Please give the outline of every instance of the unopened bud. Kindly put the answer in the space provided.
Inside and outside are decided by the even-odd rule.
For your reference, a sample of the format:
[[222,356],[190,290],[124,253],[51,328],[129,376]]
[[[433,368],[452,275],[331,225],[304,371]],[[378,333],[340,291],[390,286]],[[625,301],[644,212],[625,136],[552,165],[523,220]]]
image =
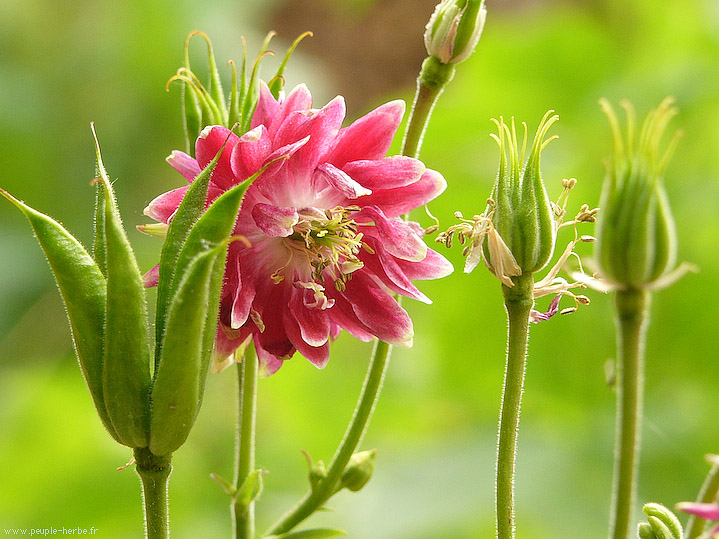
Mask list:
[[376,449],[359,452],[353,455],[343,473],[340,484],[340,488],[346,488],[351,491],[359,491],[369,481],[373,474],[375,465]]
[[429,55],[434,57],[444,64],[455,64],[466,60],[473,52],[480,38],[486,19],[486,10],[483,0],[442,0],[436,7],[426,27],[424,38],[426,48]]
[[657,108],[649,113],[641,130],[642,135],[638,143],[634,140],[636,131],[634,110],[629,103],[622,103],[627,112],[627,124],[626,137],[622,132],[615,112],[606,100],[601,100],[600,105],[609,118],[614,140],[613,156],[608,168],[600,205],[602,209],[597,226],[596,256],[602,273],[608,279],[626,287],[641,288],[650,285],[674,269],[676,256],[676,234],[674,222],[662,181],[662,176],[678,140],[676,134],[665,150],[660,152],[659,143],[663,133],[672,117],[678,113],[671,98],[666,98]]

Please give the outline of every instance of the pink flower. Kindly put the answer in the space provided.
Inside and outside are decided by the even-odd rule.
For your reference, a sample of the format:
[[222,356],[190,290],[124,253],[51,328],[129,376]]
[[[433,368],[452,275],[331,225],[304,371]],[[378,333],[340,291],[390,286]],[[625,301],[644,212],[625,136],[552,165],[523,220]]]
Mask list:
[[[339,96],[319,110],[311,108],[311,94],[304,85],[297,86],[285,99],[275,100],[264,83],[250,131],[239,137],[232,135],[212,175],[207,202],[247,178],[280,155],[291,156],[267,169],[248,189],[233,232],[248,239],[252,247],[236,242],[229,247],[221,304],[220,321],[215,348],[215,371],[230,364],[235,351],[254,341],[265,375],[272,374],[297,351],[321,369],[329,360],[329,341],[343,329],[365,342],[375,337],[396,345],[411,346],[414,331],[409,317],[392,296],[398,293],[430,304],[430,300],[412,284],[411,279],[441,278],[453,271],[449,262],[422,242],[423,229],[416,223],[402,221],[400,216],[438,196],[447,185],[442,176],[415,159],[402,156],[384,157],[405,111],[403,101],[388,102],[343,129],[345,101]],[[212,160],[230,132],[222,126],[206,127],[196,142],[196,160],[181,152],[175,151],[167,160],[190,181]],[[152,201],[144,213],[157,220],[168,224],[187,190],[187,186],[163,194]]]

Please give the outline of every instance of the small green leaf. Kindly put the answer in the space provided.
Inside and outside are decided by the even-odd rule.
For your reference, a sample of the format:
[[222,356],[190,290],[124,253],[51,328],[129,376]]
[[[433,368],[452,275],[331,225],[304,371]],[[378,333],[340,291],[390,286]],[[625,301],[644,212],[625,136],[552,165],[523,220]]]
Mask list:
[[235,495],[236,495],[237,491],[233,484],[229,481],[223,477],[218,474],[212,473],[211,472],[210,477],[214,480],[221,486],[225,493],[234,499]]
[[131,447],[146,447],[148,443],[150,371],[151,353],[146,297],[141,274],[121,220],[111,185],[103,179],[105,199],[105,229],[107,276],[107,300],[105,314],[105,326],[103,388],[106,407],[115,429],[123,443]]
[[235,505],[235,510],[240,514],[244,514],[247,510],[252,502],[256,500],[261,494],[263,487],[263,479],[264,470],[258,469],[249,473],[236,493],[234,497]]
[[325,539],[343,536],[347,536],[347,534],[344,530],[332,528],[316,528],[312,529],[309,529],[285,533],[277,536],[271,536],[266,539]]
[[74,346],[83,374],[101,420],[108,431],[116,440],[120,441],[108,415],[103,395],[103,341],[106,294],[106,284],[104,276],[85,248],[61,225],[48,216],[37,211],[16,199],[1,188],[0,193],[21,210],[30,223],[51,267],[64,302],[71,329]]
[[199,391],[203,365],[204,328],[209,308],[211,273],[218,257],[225,252],[225,245],[221,244],[197,254],[183,275],[168,311],[166,332],[158,369],[152,391],[152,411],[149,449],[156,455],[170,454],[183,444],[190,432],[201,403]]

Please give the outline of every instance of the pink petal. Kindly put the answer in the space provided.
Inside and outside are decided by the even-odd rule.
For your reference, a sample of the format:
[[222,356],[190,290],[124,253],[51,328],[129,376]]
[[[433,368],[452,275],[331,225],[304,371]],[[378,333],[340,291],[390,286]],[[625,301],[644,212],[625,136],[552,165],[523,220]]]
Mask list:
[[255,345],[258,357],[259,365],[259,377],[265,378],[277,372],[282,365],[284,361],[283,359],[277,359],[272,353],[265,350],[255,337]]
[[302,111],[306,111],[312,107],[312,95],[307,87],[304,83],[295,87],[280,104],[279,109],[269,125],[268,128],[272,137],[275,138],[280,128],[291,114]]
[[290,114],[277,131],[275,142],[275,147],[288,144],[309,136],[311,140],[298,151],[289,164],[293,173],[301,177],[305,176],[317,166],[322,158],[334,144],[335,138],[344,118],[346,111],[344,99],[339,95],[321,109],[296,112]]
[[435,251],[428,248],[426,257],[422,261],[416,262],[407,261],[399,259],[395,260],[406,277],[412,280],[422,280],[442,278],[452,273],[454,269],[451,263],[444,257]]
[[531,308],[530,314],[529,321],[533,323],[537,323],[548,320],[552,317],[559,312],[558,306],[561,298],[561,294],[557,294],[552,300],[546,312],[541,312]]
[[361,271],[354,272],[352,280],[348,282],[346,290],[332,297],[341,297],[349,303],[358,320],[369,329],[371,333],[380,339],[391,344],[406,347],[411,346],[413,337],[413,328],[411,320],[405,310],[401,308],[394,298],[386,292],[377,288],[370,278]]
[[315,171],[315,180],[320,179],[324,181],[335,190],[339,192],[347,199],[352,200],[362,196],[369,195],[372,191],[365,188],[343,171],[328,163],[322,163]]
[[[305,306],[302,297],[302,291],[294,290],[289,303],[289,312],[296,323],[301,335],[302,341],[313,347],[318,347],[324,345],[329,340],[330,324],[328,315],[325,310],[315,309],[311,309]],[[293,343],[297,346],[296,340],[292,339]]]
[[406,186],[419,180],[426,170],[424,164],[419,160],[404,156],[394,156],[376,160],[360,160],[347,163],[342,168],[346,173],[363,186],[371,190],[388,189]]
[[260,125],[263,125],[269,127],[273,120],[277,115],[280,109],[280,105],[272,95],[267,85],[264,81],[260,81],[260,92],[258,102],[252,119],[251,126],[253,129]]
[[293,228],[299,221],[299,216],[295,208],[282,208],[268,204],[262,203],[257,203],[252,209],[252,217],[259,228],[266,234],[273,237],[285,237],[289,236],[294,232]]
[[[329,360],[329,348],[328,335],[325,336],[324,342],[315,346],[308,343],[301,331],[303,325],[287,311],[284,312],[284,326],[291,341],[295,347],[303,356],[320,369],[324,368]],[[329,323],[326,328],[329,332]]]
[[357,120],[348,127],[341,130],[338,135],[338,142],[327,160],[339,168],[351,161],[373,159],[379,159],[385,156],[390,146],[395,133],[404,115],[405,105],[403,101],[397,100],[383,105]]
[[239,181],[243,181],[251,176],[261,168],[266,158],[271,152],[272,146],[272,142],[264,125],[260,125],[240,137],[237,144],[232,150],[230,160],[231,169],[233,174]]
[[184,152],[176,150],[171,152],[171,155],[166,158],[166,161],[184,176],[188,181],[192,182],[197,175],[202,171],[196,160]]
[[198,165],[203,168],[212,161],[227,139],[227,143],[223,152],[214,169],[211,177],[211,181],[223,189],[227,189],[238,183],[232,172],[230,160],[232,150],[237,143],[239,139],[236,134],[230,132],[227,128],[220,126],[209,126],[204,128],[196,142],[196,153]]
[[[355,214],[355,219],[360,225],[359,230],[371,236],[377,237],[391,255],[404,260],[419,261],[425,258],[427,251],[427,246],[411,227],[403,221],[398,219],[388,219],[378,207],[368,206]],[[364,225],[369,220],[373,221],[374,226]]]
[[682,511],[699,517],[706,520],[719,520],[719,504],[713,503],[705,503],[684,502],[677,504],[677,508]]
[[185,186],[166,192],[152,200],[142,213],[160,222],[169,223],[184,197],[189,187],[190,186]]
[[447,184],[441,174],[432,170],[427,170],[419,180],[407,186],[389,189],[375,190],[372,194],[358,200],[357,204],[361,206],[371,204],[381,207],[386,217],[396,217],[407,213],[411,210],[423,205],[436,197],[443,192]]
[[159,279],[159,263],[143,275],[143,285],[147,288],[151,288],[157,286]]
[[387,253],[381,243],[376,241],[371,241],[369,246],[376,252],[373,256],[364,250],[360,251],[360,258],[366,269],[378,277],[382,282],[386,286],[395,293],[410,297],[427,304],[432,304],[431,300],[414,286],[404,273],[394,257]]

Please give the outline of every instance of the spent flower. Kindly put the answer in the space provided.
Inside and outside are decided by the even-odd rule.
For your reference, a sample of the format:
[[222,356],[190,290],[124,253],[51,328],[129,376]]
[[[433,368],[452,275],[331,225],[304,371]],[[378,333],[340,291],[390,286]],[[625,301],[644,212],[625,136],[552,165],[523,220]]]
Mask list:
[[[238,241],[229,247],[215,350],[215,371],[227,367],[253,338],[265,376],[274,372],[297,350],[319,368],[329,360],[329,341],[343,329],[364,341],[377,337],[391,344],[410,346],[413,338],[412,322],[393,297],[395,293],[430,303],[410,280],[442,277],[452,272],[450,263],[423,243],[423,229],[416,223],[403,221],[400,216],[436,197],[447,186],[443,177],[412,158],[402,156],[384,157],[405,111],[403,101],[386,103],[343,129],[345,101],[339,96],[320,109],[313,108],[309,90],[303,84],[277,100],[263,82],[250,130],[239,137],[222,126],[205,127],[196,142],[196,159],[177,150],[167,159],[190,183],[228,140],[211,177],[207,203],[269,165],[247,190],[232,234],[246,238],[250,246]],[[181,187],[155,198],[145,213],[163,224],[170,222],[188,187]],[[153,285],[155,272],[148,273],[147,284]]]
[[[455,237],[465,246],[463,254],[466,258],[464,270],[468,274],[482,261],[504,286],[511,288],[515,286],[515,278],[525,274],[533,274],[547,267],[555,248],[557,232],[560,228],[574,226],[575,235],[554,265],[542,279],[535,282],[532,291],[533,299],[556,293],[547,313],[531,310],[530,321],[537,322],[549,319],[556,313],[567,314],[575,311],[578,306],[589,304],[587,296],[573,294],[570,289],[587,286],[579,280],[571,283],[558,275],[572,255],[581,263],[573,250],[579,242],[594,242],[593,236],[577,234],[577,223],[594,223],[598,209],[591,209],[585,203],[572,220],[564,222],[569,194],[578,181],[574,178],[562,180],[563,189],[556,204],[549,200],[540,171],[540,154],[547,144],[557,136],[545,138],[550,127],[559,117],[549,110],[540,123],[525,161],[527,145],[527,127],[524,123],[524,134],[520,148],[514,120],[508,126],[503,119],[493,120],[498,128],[498,135],[492,134],[500,149],[500,162],[496,182],[484,212],[466,220],[459,211],[454,214],[461,221],[439,235],[436,241],[451,247]],[[559,310],[559,300],[565,295],[572,297],[575,307]]]

